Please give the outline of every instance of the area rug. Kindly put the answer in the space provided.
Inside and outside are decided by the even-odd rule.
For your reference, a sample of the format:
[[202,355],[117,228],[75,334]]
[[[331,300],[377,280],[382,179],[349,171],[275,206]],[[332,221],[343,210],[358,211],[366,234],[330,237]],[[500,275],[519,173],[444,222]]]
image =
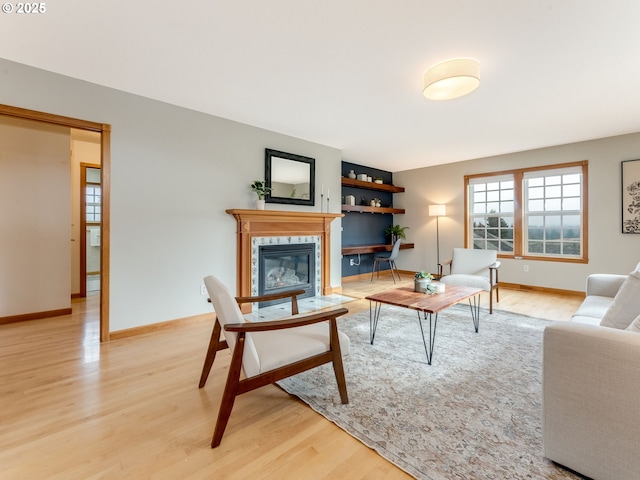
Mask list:
[[298,397],[328,419],[414,477],[429,480],[464,479],[576,479],[580,477],[552,463],[543,456],[541,423],[541,389],[542,333],[547,321],[501,311],[481,312],[479,333],[475,333],[468,306],[458,305],[441,313],[438,320],[432,365],[428,365],[416,312],[384,305],[373,345],[369,341],[369,311],[340,318],[339,327],[351,338],[351,354],[345,357],[345,369],[350,403],[344,406],[340,402],[332,367],[327,365],[279,382],[286,391]]

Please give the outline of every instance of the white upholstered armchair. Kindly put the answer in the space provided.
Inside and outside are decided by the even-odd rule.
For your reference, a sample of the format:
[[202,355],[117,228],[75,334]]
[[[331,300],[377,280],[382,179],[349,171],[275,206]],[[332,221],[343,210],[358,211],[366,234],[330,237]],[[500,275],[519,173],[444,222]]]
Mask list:
[[[439,272],[440,281],[446,284],[473,287],[483,289],[489,293],[490,313],[493,313],[493,291],[495,290],[497,303],[499,299],[498,271],[500,263],[497,259],[497,251],[493,250],[470,249],[464,248],[454,248],[451,259],[439,265]],[[450,275],[443,276],[443,265],[449,265]]]
[[[216,317],[199,384],[200,389],[204,387],[218,350],[231,349],[232,356],[226,383],[211,444],[212,448],[219,445],[229,419],[236,396],[326,363],[332,362],[341,402],[347,405],[348,397],[342,360],[342,356],[349,353],[350,343],[348,336],[337,329],[337,318],[347,313],[348,309],[340,308],[302,315],[298,315],[296,295],[304,292],[291,292],[253,297],[234,297],[223,283],[212,275],[203,279],[216,313]],[[293,316],[285,319],[261,322],[246,322],[238,304],[269,300],[291,297]],[[226,340],[219,339],[222,332]]]

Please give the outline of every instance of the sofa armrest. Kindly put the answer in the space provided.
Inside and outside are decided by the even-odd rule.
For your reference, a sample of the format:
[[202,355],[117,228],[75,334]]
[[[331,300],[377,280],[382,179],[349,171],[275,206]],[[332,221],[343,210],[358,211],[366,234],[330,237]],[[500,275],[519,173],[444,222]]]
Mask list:
[[629,275],[607,274],[592,274],[587,277],[586,286],[586,296],[594,295],[613,298]]
[[543,344],[543,436],[545,457],[591,478],[605,478],[613,480],[634,478],[640,470],[640,410],[637,405],[640,394],[640,334],[628,331],[570,322],[554,323],[545,328]]

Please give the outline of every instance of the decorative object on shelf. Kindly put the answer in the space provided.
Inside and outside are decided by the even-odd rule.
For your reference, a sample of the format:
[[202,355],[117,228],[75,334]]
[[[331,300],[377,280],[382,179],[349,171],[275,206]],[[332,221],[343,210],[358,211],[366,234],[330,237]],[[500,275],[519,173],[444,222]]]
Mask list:
[[345,195],[345,205],[350,205],[354,206],[356,205],[356,201],[355,196],[351,195],[347,195],[346,197]]
[[429,284],[430,285],[433,278],[433,275],[425,271],[415,273],[414,279],[414,291],[420,293],[427,293]]
[[479,75],[480,65],[476,60],[467,58],[449,60],[438,64],[427,70],[423,75],[423,95],[430,100],[447,100],[457,98],[468,94],[478,88],[480,82]]
[[405,231],[410,227],[402,227],[399,225],[390,225],[385,230],[385,234],[391,237],[391,243],[394,244],[398,238],[406,240],[406,235]]
[[315,206],[315,159],[299,155],[269,149],[265,149],[265,176],[266,186],[270,188],[270,192],[265,197],[267,203],[293,204],[311,206]]
[[379,198],[375,198],[374,201],[374,206],[379,208],[380,206],[381,208],[381,200]]
[[377,200],[373,199],[371,200],[370,201],[370,206],[375,207],[376,205],[376,201]]
[[383,182],[382,178],[379,178],[375,177],[374,179],[374,183],[379,184],[383,184]]
[[367,176],[367,180],[368,182],[372,182],[372,178],[371,176]]
[[622,194],[622,233],[640,234],[640,160],[627,160],[621,162]]
[[439,216],[446,216],[446,205],[442,204],[436,204],[434,205],[429,205],[429,216],[436,216],[437,228],[437,268],[439,269],[440,264],[439,257]]
[[367,181],[367,177],[368,178],[366,174],[358,174],[357,177],[357,179],[363,181]]
[[350,170],[348,174],[348,178],[352,179],[356,179],[356,175],[354,171],[355,170]]
[[258,198],[255,203],[256,209],[260,210],[264,210],[265,206],[265,196],[267,196],[271,190],[271,188],[266,186],[266,181],[262,180],[254,180],[250,186],[251,190],[257,194]]

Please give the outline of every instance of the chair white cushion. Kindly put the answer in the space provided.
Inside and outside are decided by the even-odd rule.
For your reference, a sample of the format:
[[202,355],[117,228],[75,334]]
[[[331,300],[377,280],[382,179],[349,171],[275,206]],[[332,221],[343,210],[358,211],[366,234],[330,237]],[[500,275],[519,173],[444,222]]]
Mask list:
[[480,275],[489,278],[489,266],[493,265],[497,260],[497,251],[493,250],[487,250],[459,248],[454,248],[453,251],[451,267],[451,274],[459,274]]
[[613,328],[626,329],[631,323],[640,313],[640,271],[636,270],[629,275],[614,298],[613,302],[602,319],[600,325]]
[[631,323],[626,329],[626,330],[635,332],[640,333],[640,315],[638,315]]
[[491,291],[491,285],[488,279],[482,276],[473,275],[465,274],[453,274],[444,276],[440,281],[445,284],[451,285],[464,286],[484,289],[486,291]]
[[[255,350],[255,355],[246,351],[243,357],[244,371],[248,378],[264,372],[308,358],[314,355],[325,353],[329,350],[329,322],[321,322],[314,324],[295,328],[247,334],[247,348],[250,342]],[[343,356],[350,352],[350,340],[347,335],[339,331],[340,350]]]

